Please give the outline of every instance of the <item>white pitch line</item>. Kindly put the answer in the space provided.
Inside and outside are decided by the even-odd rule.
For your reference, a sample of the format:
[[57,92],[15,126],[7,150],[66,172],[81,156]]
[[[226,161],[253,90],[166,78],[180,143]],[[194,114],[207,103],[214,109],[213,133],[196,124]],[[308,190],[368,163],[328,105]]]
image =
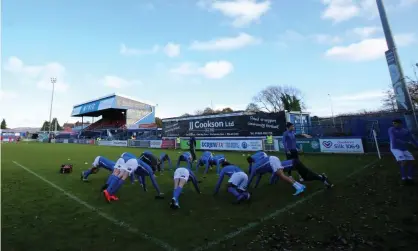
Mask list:
[[95,207],[82,200],[76,196],[66,191],[62,188],[48,180],[24,166],[13,160],[13,163],[31,174],[43,181],[64,194],[78,203],[95,212],[102,217],[107,220],[116,225],[126,228],[130,232],[140,235],[143,239],[148,240],[152,242],[160,247],[165,250],[174,251],[178,250],[168,244],[163,241],[141,232],[137,229],[122,221],[120,221],[105,213],[101,211]]
[[[241,234],[258,226],[262,223],[271,219],[281,214],[282,213],[286,212],[318,195],[324,192],[326,190],[319,190],[295,202],[275,211],[272,213],[262,218],[255,222],[252,222],[242,227],[235,231],[225,235],[225,236],[214,241],[208,242],[208,243],[193,250],[194,251],[201,251],[206,250],[221,243],[222,242],[227,241]],[[353,176],[379,161],[380,160],[376,160],[372,162],[346,176],[346,180],[347,179]]]

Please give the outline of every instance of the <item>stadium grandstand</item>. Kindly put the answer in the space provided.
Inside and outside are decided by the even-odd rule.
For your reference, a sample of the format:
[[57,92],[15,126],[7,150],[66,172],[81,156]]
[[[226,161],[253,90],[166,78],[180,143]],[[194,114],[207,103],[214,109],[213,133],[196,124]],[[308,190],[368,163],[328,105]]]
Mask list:
[[[95,139],[99,138],[109,140],[124,140],[129,138],[144,139],[156,139],[161,137],[161,129],[158,129],[155,120],[155,105],[151,104],[120,94],[112,94],[79,104],[73,106],[71,116],[81,118],[80,126],[74,127],[71,131],[67,131],[56,136],[57,139],[63,138]],[[92,117],[93,122],[89,124],[85,123],[84,120]]]

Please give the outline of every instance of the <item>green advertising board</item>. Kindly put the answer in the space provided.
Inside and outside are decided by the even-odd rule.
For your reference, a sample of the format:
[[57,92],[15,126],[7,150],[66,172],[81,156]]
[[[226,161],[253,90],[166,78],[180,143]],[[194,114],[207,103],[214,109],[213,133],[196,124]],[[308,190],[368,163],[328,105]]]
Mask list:
[[[296,140],[297,148],[303,152],[308,153],[317,153],[321,152],[319,142],[319,140],[315,138],[305,138],[303,139],[298,139]],[[278,141],[279,150],[280,152],[284,152],[284,147],[282,143],[282,138],[279,138]]]
[[[189,150],[189,140],[185,140],[181,139],[180,145],[180,149],[185,150]],[[194,149],[199,150],[200,148],[200,140],[196,140],[196,148]]]

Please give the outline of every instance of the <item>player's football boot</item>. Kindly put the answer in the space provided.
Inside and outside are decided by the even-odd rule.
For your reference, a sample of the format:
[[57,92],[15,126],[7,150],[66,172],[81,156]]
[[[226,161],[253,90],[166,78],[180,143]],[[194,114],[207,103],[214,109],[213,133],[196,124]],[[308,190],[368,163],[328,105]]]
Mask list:
[[324,173],[322,173],[323,181],[324,185],[328,188],[330,188],[334,187],[334,184],[331,183],[328,178],[326,174]]
[[80,177],[82,181],[89,181],[87,180],[89,179],[85,178],[84,173],[84,171],[81,172],[81,177]]
[[300,189],[299,187],[293,195],[295,196],[299,195],[303,193],[305,189],[305,187],[300,187]]
[[171,201],[170,207],[174,209],[176,209],[180,208],[178,201],[173,197]]
[[103,193],[104,196],[106,201],[109,202],[111,201],[111,197],[107,190],[104,190]]

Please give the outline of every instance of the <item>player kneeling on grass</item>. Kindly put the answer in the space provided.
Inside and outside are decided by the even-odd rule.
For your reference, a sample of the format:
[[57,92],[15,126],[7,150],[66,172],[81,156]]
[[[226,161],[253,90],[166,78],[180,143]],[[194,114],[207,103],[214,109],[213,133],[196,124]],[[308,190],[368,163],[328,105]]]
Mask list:
[[215,196],[218,192],[225,175],[231,178],[228,180],[227,191],[235,196],[237,204],[242,201],[250,199],[250,193],[247,192],[246,189],[248,181],[248,177],[246,173],[242,171],[239,167],[232,164],[228,162],[223,162],[222,165],[223,167],[220,173],[220,176],[216,185],[214,194]]
[[161,153],[159,158],[160,162],[161,170],[164,171],[164,164],[167,160],[169,170],[173,169],[172,168],[172,163],[170,157],[165,153]]
[[97,156],[92,164],[92,167],[85,171],[82,171],[81,174],[81,180],[84,181],[88,181],[88,176],[91,174],[95,174],[98,172],[100,168],[103,168],[111,172],[113,172],[114,168],[116,163],[106,158],[101,156]]
[[186,162],[187,164],[187,168],[190,169],[192,168],[193,159],[192,158],[192,154],[191,156],[190,152],[183,152],[185,153],[181,153],[183,154],[179,156],[176,166],[176,169],[180,167],[180,163],[182,162]]
[[207,151],[206,150],[198,160],[196,164],[196,172],[198,172],[198,168],[201,166],[204,166],[206,171],[209,168],[211,160],[212,160],[213,154],[211,152]]
[[199,194],[201,193],[199,188],[197,179],[193,172],[190,169],[182,167],[180,167],[175,170],[174,175],[174,186],[173,197],[171,201],[170,207],[174,209],[176,209],[180,208],[179,203],[179,198],[181,194],[182,190],[184,186],[189,180],[189,178],[192,182],[196,190]]
[[[319,174],[318,174],[304,165],[299,159],[293,159],[291,160],[286,160],[281,162],[282,166],[284,167],[284,171],[291,169],[292,170],[296,170],[299,174],[301,178],[301,181],[321,181],[326,187],[327,188],[331,188],[334,186],[330,181],[325,173]],[[278,176],[275,176],[274,184],[278,181]],[[257,187],[258,183],[256,183]]]
[[272,174],[270,181],[270,183],[273,183],[276,174],[280,178],[293,186],[297,190],[293,195],[298,195],[304,192],[306,187],[293,179],[292,177],[289,177],[284,174],[284,169],[279,158],[275,156],[266,156],[259,159],[253,163],[253,159],[250,157],[247,158],[247,160],[251,165],[250,171],[249,169],[250,176],[247,187],[250,187],[252,180],[257,175],[259,180],[263,174],[270,173]]

